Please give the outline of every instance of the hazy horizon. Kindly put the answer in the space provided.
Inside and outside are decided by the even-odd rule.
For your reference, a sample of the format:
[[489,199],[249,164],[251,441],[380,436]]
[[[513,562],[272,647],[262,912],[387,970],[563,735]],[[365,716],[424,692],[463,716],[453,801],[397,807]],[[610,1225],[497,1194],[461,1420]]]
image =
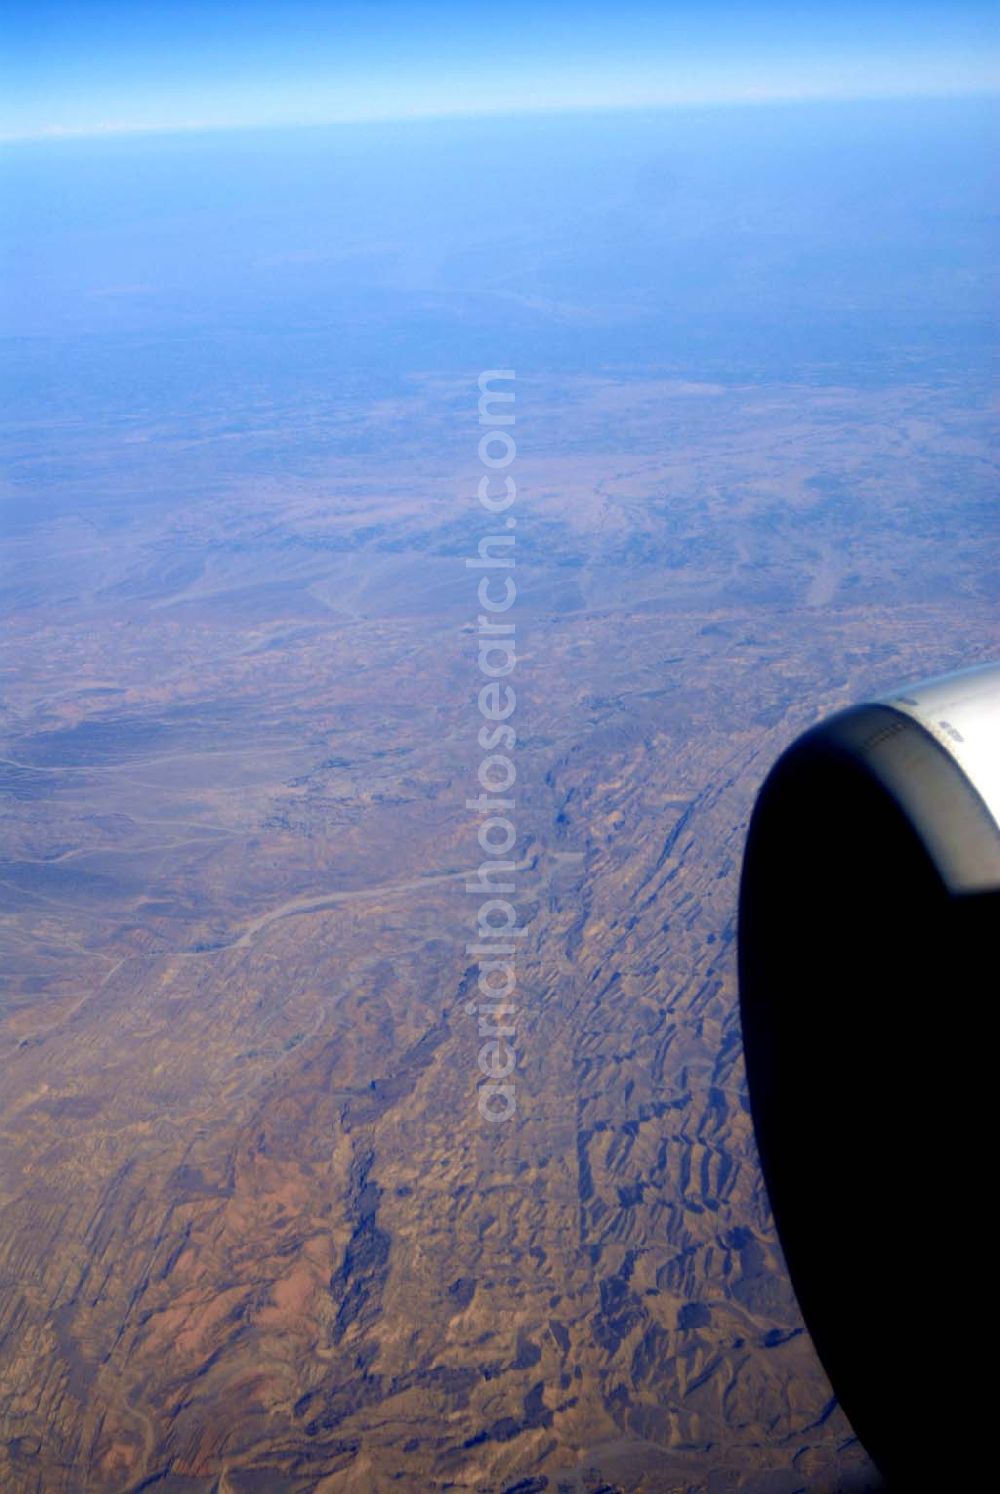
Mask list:
[[393,0],[376,7],[302,0],[276,7],[254,0],[233,4],[69,4],[64,0],[18,1],[5,9],[0,140],[156,130],[241,127],[631,106],[835,98],[962,96],[1000,89],[1000,25],[991,6],[964,0],[948,5],[882,0],[823,8],[780,0],[695,5],[530,3],[516,0],[498,17],[446,0],[419,7]]

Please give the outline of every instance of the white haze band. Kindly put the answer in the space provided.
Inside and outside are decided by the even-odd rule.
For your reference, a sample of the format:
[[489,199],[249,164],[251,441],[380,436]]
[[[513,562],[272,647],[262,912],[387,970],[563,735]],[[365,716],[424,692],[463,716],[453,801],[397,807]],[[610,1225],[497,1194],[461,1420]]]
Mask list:
[[479,796],[466,800],[466,808],[480,816],[476,838],[485,857],[474,880],[466,883],[466,891],[480,896],[474,940],[466,945],[466,953],[478,961],[478,997],[465,1007],[467,1014],[478,1017],[478,1108],[481,1118],[494,1124],[511,1119],[516,1111],[516,1030],[517,944],[524,931],[518,924],[517,909],[506,897],[515,892],[516,860],[509,859],[517,841],[513,787],[518,773],[512,755],[517,741],[512,719],[516,710],[516,692],[510,680],[516,665],[515,623],[509,615],[518,594],[514,579],[516,518],[509,512],[517,497],[516,484],[508,470],[517,456],[514,439],[508,428],[515,422],[513,389],[514,371],[490,369],[479,374],[479,423],[484,429],[478,444],[479,459],[485,470],[478,483],[478,501],[493,521],[493,531],[480,537],[476,556],[465,561],[467,569],[479,572],[477,633],[479,670],[478,709],[483,720],[478,730],[478,745],[483,754],[478,769]]

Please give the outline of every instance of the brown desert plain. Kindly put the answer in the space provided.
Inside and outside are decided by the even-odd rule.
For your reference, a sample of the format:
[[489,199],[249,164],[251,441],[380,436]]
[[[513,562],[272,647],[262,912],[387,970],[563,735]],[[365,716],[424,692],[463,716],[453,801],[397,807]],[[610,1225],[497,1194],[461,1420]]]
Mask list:
[[[735,981],[735,907],[743,835],[755,791],[779,750],[820,715],[902,681],[989,657],[992,615],[982,534],[989,497],[988,411],[956,387],[690,382],[672,375],[517,378],[517,903],[521,920],[516,1119],[491,1127],[477,1113],[477,1023],[467,1012],[476,903],[464,883],[481,859],[467,799],[477,791],[476,579],[464,564],[481,537],[476,369],[412,379],[404,395],[198,421],[130,415],[97,441],[84,425],[59,432],[68,467],[55,472],[34,437],[10,485],[4,584],[2,907],[7,976],[0,1025],[0,1488],[50,1493],[289,1494],[414,1490],[768,1493],[873,1488],[871,1469],[818,1364],[787,1281],[756,1160],[743,1076]],[[279,457],[291,447],[316,453],[290,470]]]

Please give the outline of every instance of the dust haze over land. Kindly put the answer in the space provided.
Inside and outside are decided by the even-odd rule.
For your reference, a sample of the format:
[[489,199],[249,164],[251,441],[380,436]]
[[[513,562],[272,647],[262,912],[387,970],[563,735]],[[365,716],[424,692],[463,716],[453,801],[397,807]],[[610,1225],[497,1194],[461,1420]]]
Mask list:
[[[541,1489],[790,1493],[868,1487],[871,1472],[813,1356],[781,1264],[752,1146],[736,1017],[733,935],[741,840],[754,791],[778,750],[819,714],[897,683],[995,653],[994,545],[983,107],[944,103],[688,113],[16,147],[4,154],[14,265],[34,264],[10,310],[4,601],[2,908],[7,976],[0,1028],[0,1482],[14,1490],[220,1490]],[[484,366],[518,369],[518,822],[523,942],[517,1122],[486,1131],[475,1112],[477,1033],[466,1012],[473,907],[461,875],[481,859],[465,801],[475,785],[475,592],[463,563],[478,543],[476,377]]]

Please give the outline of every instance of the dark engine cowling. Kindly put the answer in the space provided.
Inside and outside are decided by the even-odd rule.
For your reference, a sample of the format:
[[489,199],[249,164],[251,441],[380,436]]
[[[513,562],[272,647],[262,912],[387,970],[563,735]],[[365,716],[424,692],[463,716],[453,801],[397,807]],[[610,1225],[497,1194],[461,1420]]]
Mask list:
[[978,1171],[985,1159],[982,1048],[997,989],[996,951],[1000,909],[1000,667],[989,666],[842,712],[801,737],[777,762],[760,792],[749,827],[740,892],[739,937],[740,1001],[751,1108],[767,1188],[796,1294],[823,1365],[860,1439],[892,1489],[961,1488],[983,1433],[971,1388],[976,1372],[968,1357],[979,1327],[962,1273],[966,1252],[978,1263],[978,1291],[988,1289],[995,1267],[982,1259],[993,1247],[981,1238],[993,1174]]

